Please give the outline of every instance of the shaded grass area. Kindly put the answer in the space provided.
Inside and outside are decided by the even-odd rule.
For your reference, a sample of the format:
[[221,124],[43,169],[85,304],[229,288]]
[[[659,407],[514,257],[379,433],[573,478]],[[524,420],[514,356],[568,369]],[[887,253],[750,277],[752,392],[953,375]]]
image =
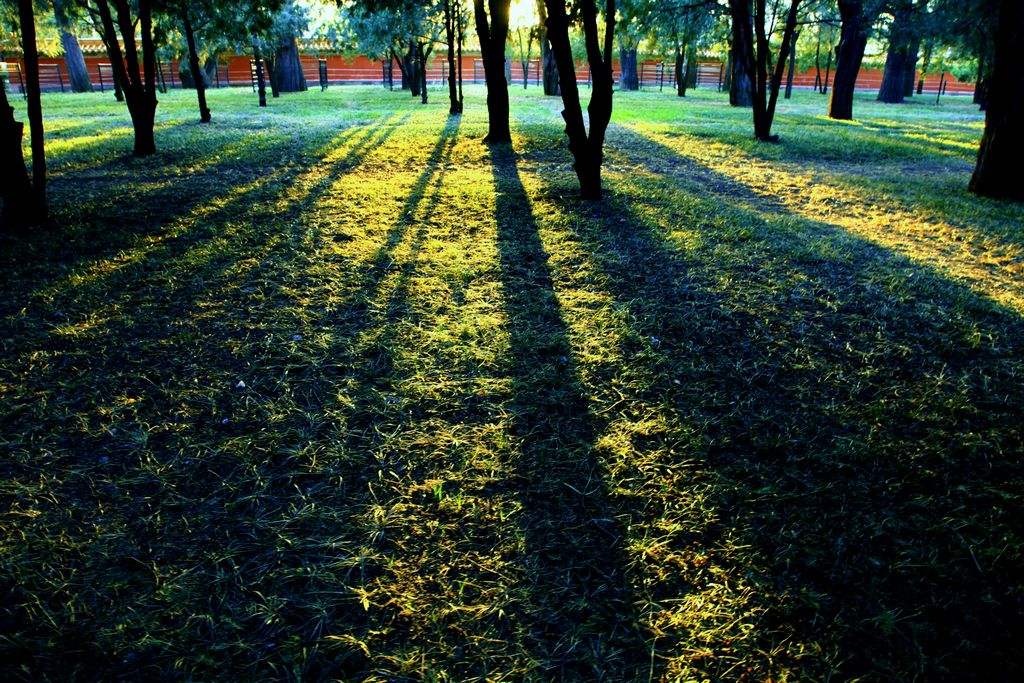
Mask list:
[[803,92],[779,111],[780,146],[755,144],[747,117],[713,93],[620,95],[609,139],[606,201],[580,204],[553,101],[515,91],[513,148],[484,148],[483,91],[472,90],[464,119],[448,118],[443,100],[424,108],[402,94],[347,88],[283,98],[258,111],[247,91],[211,91],[215,125],[196,125],[188,93],[169,93],[160,104],[157,158],[131,160],[125,114],[97,96],[49,98],[55,228],[4,246],[0,389],[0,654],[13,680],[1009,680],[1024,664],[1016,634],[1024,630],[1021,535],[1024,296],[1021,286],[1024,209],[964,192],[982,119],[966,105],[886,107],[860,100],[854,125],[823,120],[821,99]]

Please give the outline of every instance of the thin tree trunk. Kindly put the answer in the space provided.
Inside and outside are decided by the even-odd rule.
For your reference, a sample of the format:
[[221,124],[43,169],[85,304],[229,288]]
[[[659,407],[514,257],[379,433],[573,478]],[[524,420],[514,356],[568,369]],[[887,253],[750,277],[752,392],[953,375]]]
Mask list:
[[462,104],[459,98],[457,85],[458,71],[456,60],[457,39],[455,22],[456,18],[451,0],[445,0],[444,7],[445,30],[447,43],[448,79],[450,106],[449,115],[458,115],[462,113]]
[[45,220],[47,215],[45,142],[39,76],[39,57],[37,49],[34,13],[32,0],[19,0],[18,4],[25,70],[25,77],[27,101],[27,113],[30,129],[32,160],[32,183],[31,202],[33,218],[39,221]]
[[1002,0],[995,45],[995,52],[985,129],[981,142],[976,166],[969,185],[970,191],[986,196],[1024,201],[1024,183],[1020,182],[1019,169],[1020,161],[1024,156],[1024,56],[1024,4],[1016,0]]
[[920,38],[914,38],[907,52],[908,57],[904,73],[903,85],[904,98],[912,97],[914,93],[916,72],[920,49]]
[[791,99],[792,93],[796,61],[796,48],[800,33],[796,32],[792,40],[792,45],[789,54],[789,64],[785,94],[785,99]]
[[263,59],[262,59],[258,45],[254,44],[254,59],[257,81],[258,101],[260,107],[267,107],[266,92],[266,79]]
[[72,31],[73,27],[66,15],[64,5],[60,0],[55,0],[53,4],[55,22],[59,30],[61,43],[65,57],[65,65],[72,91],[77,93],[86,92],[92,92],[93,88],[81,48],[78,40]]
[[198,105],[200,113],[200,122],[209,123],[212,117],[206,101],[206,88],[204,74],[201,70],[193,28],[186,9],[183,18],[183,25],[188,47],[191,76],[197,93]]
[[685,56],[686,55],[685,48],[677,45],[674,63],[674,71],[676,82],[677,97],[685,97],[687,88],[687,68]]

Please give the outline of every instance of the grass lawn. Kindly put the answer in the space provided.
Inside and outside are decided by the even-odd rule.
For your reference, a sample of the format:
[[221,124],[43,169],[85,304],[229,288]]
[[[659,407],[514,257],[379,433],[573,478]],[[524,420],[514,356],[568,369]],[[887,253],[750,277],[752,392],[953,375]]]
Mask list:
[[855,122],[828,121],[823,97],[803,92],[779,106],[779,146],[755,143],[748,114],[717,93],[619,93],[608,139],[604,202],[580,203],[555,100],[513,88],[513,146],[487,148],[483,88],[470,87],[463,119],[449,118],[443,91],[424,107],[406,94],[351,86],[286,96],[259,110],[248,88],[209,92],[214,124],[199,125],[192,92],[164,94],[158,111],[156,156],[132,159],[128,112],[108,94],[44,96],[53,226],[20,240],[0,240],[0,679],[22,681],[1009,681],[1024,668],[1024,318],[1024,208],[966,193],[984,118],[962,98],[884,106],[858,98]]

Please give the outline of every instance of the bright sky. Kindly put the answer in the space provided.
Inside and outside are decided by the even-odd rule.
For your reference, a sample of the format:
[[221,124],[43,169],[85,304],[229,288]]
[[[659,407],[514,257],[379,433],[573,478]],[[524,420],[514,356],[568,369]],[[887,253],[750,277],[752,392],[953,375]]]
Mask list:
[[520,27],[524,28],[529,27],[537,23],[536,0],[512,0],[510,8],[510,28],[514,29]]

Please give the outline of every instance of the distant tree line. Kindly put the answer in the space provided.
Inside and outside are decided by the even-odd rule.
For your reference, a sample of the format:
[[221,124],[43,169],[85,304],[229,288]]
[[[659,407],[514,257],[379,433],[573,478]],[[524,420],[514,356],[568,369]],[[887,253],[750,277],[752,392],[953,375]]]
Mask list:
[[[751,108],[755,138],[777,143],[771,127],[784,80],[788,97],[796,62],[809,63],[812,45],[817,90],[828,95],[827,116],[840,120],[852,119],[856,81],[870,40],[886,46],[884,73],[878,100],[895,104],[922,92],[917,72],[945,70],[951,55],[973,64],[977,103],[987,110],[986,127],[970,189],[980,194],[1024,200],[1024,188],[1009,165],[1024,156],[1024,103],[1024,4],[1018,0],[679,0],[535,0],[536,22],[511,28],[509,0],[393,0],[338,0],[340,20],[319,29],[321,38],[399,67],[402,87],[427,102],[426,63],[436,45],[447,48],[450,114],[462,113],[461,58],[468,28],[475,30],[487,84],[488,144],[509,144],[510,33],[526,70],[535,44],[539,48],[545,95],[562,97],[566,136],[583,198],[600,199],[604,139],[613,108],[612,61],[617,48],[621,90],[638,89],[637,62],[641,44],[672,55],[678,96],[694,81],[698,51],[718,45],[726,49],[726,83],[731,105]],[[16,121],[6,93],[0,89],[0,164],[8,181],[2,184],[4,226],[26,227],[46,220],[46,171],[39,78],[37,24],[44,11],[59,37],[74,92],[92,89],[75,33],[83,25],[101,36],[110,60],[117,94],[127,105],[134,129],[134,155],[155,153],[154,117],[158,104],[158,48],[188,54],[185,80],[196,90],[200,122],[213,121],[204,95],[215,53],[228,48],[251,49],[258,76],[260,104],[265,105],[264,83],[269,82],[273,96],[306,89],[296,40],[309,26],[308,7],[295,0],[50,0],[0,0],[0,20],[21,37],[32,159],[30,174],[22,152],[24,124]],[[588,63],[592,88],[585,118],[575,73],[580,56]]]

